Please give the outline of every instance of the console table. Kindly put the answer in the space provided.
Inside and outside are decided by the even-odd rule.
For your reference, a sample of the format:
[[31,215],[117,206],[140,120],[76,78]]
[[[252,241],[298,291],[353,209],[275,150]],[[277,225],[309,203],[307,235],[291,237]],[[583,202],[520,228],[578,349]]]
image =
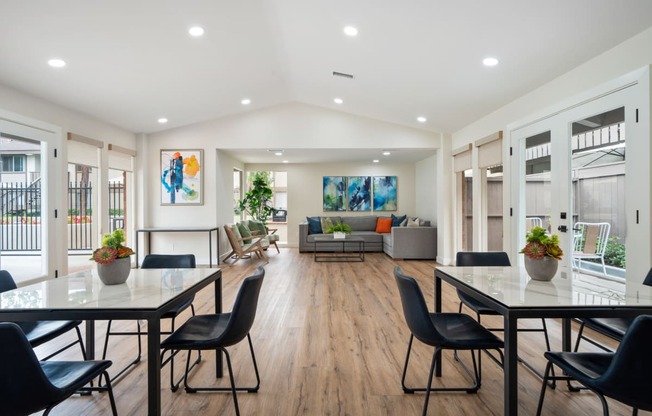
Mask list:
[[138,229],[136,230],[135,253],[136,266],[139,267],[139,233],[145,233],[147,240],[147,246],[148,250],[151,250],[151,234],[154,233],[194,233],[193,232],[208,233],[209,266],[212,267],[212,235],[214,231],[216,234],[216,239],[217,263],[219,266],[219,259],[220,255],[219,248],[219,227],[215,226],[215,227],[157,227],[151,227]]

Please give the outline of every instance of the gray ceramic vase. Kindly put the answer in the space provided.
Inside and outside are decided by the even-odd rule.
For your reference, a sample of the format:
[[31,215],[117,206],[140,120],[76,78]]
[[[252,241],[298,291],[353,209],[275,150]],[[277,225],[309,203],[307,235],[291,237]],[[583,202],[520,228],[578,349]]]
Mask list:
[[528,274],[532,279],[540,281],[550,281],[555,275],[557,271],[559,261],[552,257],[546,256],[540,259],[533,259],[525,255],[525,267]]
[[131,268],[130,257],[115,259],[111,264],[97,264],[97,270],[101,281],[106,285],[115,285],[124,283],[128,278]]

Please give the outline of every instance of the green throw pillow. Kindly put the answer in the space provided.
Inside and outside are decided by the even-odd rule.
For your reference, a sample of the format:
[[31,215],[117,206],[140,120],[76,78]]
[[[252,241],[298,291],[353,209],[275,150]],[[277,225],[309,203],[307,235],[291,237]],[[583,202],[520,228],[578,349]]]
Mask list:
[[[333,223],[331,218],[327,217],[321,217],[320,221],[322,230],[324,234],[329,234],[328,229],[333,226]],[[329,232],[332,233],[332,232],[333,231]]]
[[266,228],[262,222],[257,221],[249,220],[249,230],[253,232],[253,231],[257,231],[259,236],[260,235],[264,236],[268,233],[267,232]]
[[243,239],[246,240],[252,235],[247,225],[241,222],[239,222],[238,224],[237,222],[237,227]]

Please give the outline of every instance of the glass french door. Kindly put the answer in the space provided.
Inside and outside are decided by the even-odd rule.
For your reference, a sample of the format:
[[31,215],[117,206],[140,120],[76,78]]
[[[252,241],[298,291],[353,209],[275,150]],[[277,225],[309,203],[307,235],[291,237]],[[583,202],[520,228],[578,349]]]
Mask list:
[[572,271],[614,280],[625,280],[631,271],[638,281],[640,272],[649,270],[649,219],[649,190],[650,186],[649,161],[649,144],[644,131],[637,123],[637,88],[629,86],[512,131],[511,136],[515,170],[511,179],[514,213],[512,225],[516,237],[512,242],[511,248],[517,253],[524,245],[526,233],[534,226],[539,225],[558,235],[565,254],[561,266],[568,272]]

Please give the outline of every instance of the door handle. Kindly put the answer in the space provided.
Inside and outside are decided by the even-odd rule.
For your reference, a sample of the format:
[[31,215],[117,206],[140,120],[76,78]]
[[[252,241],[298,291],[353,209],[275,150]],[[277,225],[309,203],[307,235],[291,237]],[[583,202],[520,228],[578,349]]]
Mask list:
[[568,230],[567,226],[563,225],[561,225],[558,227],[558,231],[563,232],[567,232]]

